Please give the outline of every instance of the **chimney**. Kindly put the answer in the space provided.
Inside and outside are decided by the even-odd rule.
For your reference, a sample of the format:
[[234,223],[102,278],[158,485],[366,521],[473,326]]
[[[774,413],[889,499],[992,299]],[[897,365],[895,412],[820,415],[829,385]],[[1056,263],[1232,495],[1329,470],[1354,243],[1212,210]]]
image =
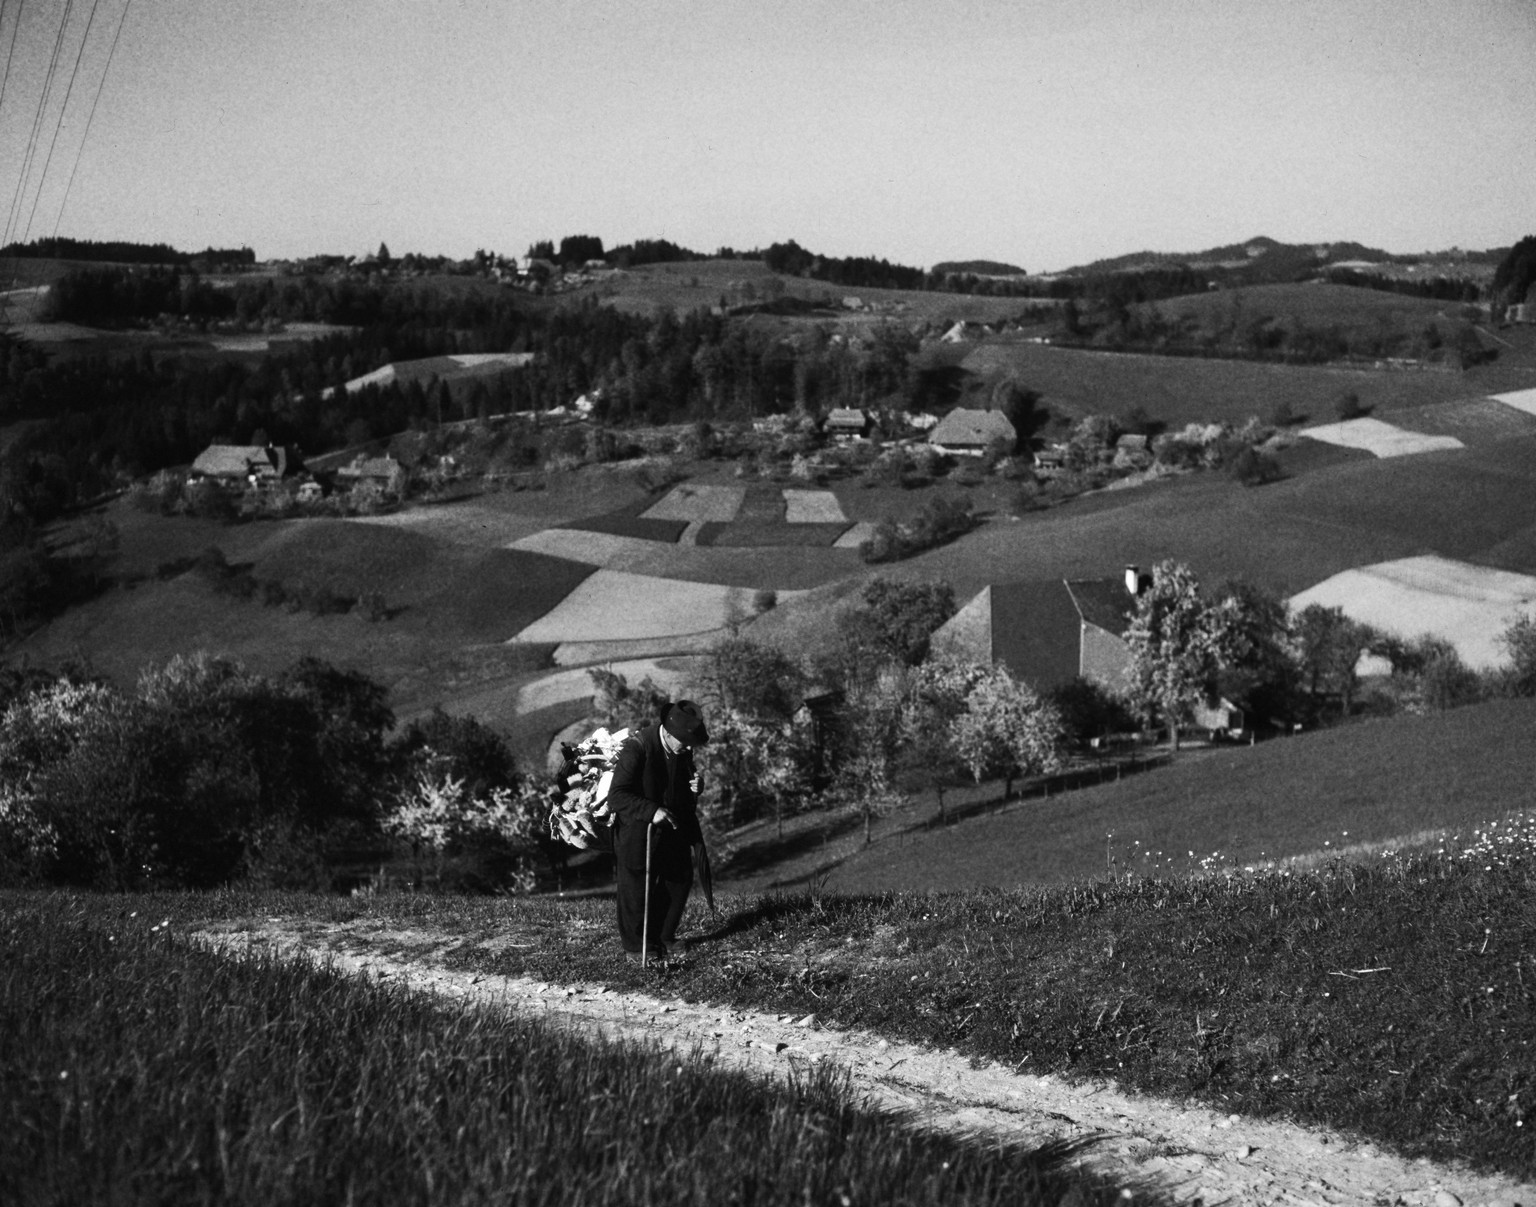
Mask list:
[[1133,564],[1125,566],[1124,582],[1127,591],[1133,598],[1139,596],[1140,582],[1139,567]]

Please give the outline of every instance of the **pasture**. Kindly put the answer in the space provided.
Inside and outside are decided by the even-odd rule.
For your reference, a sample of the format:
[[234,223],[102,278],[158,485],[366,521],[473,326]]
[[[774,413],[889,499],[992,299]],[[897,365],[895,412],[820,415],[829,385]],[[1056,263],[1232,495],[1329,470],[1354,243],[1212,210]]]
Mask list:
[[836,495],[832,491],[786,488],[783,492],[785,503],[785,522],[789,524],[832,524],[846,522],[846,518]]
[[1139,407],[1155,420],[1175,428],[1191,422],[1227,421],[1238,425],[1253,416],[1266,417],[1283,404],[1293,416],[1317,422],[1333,420],[1339,399],[1350,392],[1377,415],[1473,397],[1530,384],[1536,359],[1508,357],[1466,372],[1386,371],[1091,351],[1054,347],[1011,337],[993,337],[975,347],[961,363],[966,370],[988,380],[1008,376],[1043,395],[1044,403],[1073,418],[1092,413],[1123,415]]
[[[1510,438],[1536,435],[1536,392],[1533,392],[1530,410],[1497,398],[1483,398],[1394,411],[1393,424],[1414,432],[1453,437],[1465,445],[1491,445]],[[1519,395],[1506,395],[1505,398],[1519,398]]]
[[710,547],[767,548],[795,546],[839,547],[839,541],[850,529],[850,525],[845,521],[832,523],[798,522],[791,524],[755,524],[749,523],[705,524],[697,533],[697,545]]
[[1004,806],[997,783],[955,793],[952,807],[980,808],[988,800],[1000,807],[941,827],[931,795],[869,848],[853,835],[772,875],[783,883],[815,881],[842,895],[888,891],[898,886],[915,891],[1055,885],[1107,875],[1175,876],[1368,852],[1431,831],[1464,829],[1529,807],[1529,785],[1536,781],[1536,746],[1527,740],[1536,719],[1536,701],[1506,699],[1423,716],[1404,715],[1371,719],[1246,746],[1188,750],[1167,767],[1043,798],[1035,790]]
[[[947,579],[962,600],[989,581],[1100,577],[1169,557],[1188,562],[1209,584],[1229,576],[1247,577],[1289,597],[1353,568],[1430,555],[1518,573],[1536,573],[1536,437],[1508,437],[1455,450],[1380,461],[1363,452],[1302,439],[1279,455],[1289,477],[1253,490],[1209,472],[1123,490],[1098,492],[1016,518],[1009,513],[1014,484],[994,477],[973,488],[945,482],[916,490],[844,480],[827,489],[725,480],[713,465],[658,497],[643,466],[598,467],[543,476],[544,489],[499,492],[354,520],[314,519],[235,524],[148,515],[119,502],[104,509],[122,538],[112,571],[124,584],[67,613],[16,646],[15,654],[48,665],[86,656],[98,670],[127,682],[142,665],[198,648],[231,654],[268,673],[307,653],[362,670],[388,685],[402,711],[447,704],[481,688],[511,692],[555,664],[696,651],[729,625],[800,656],[835,639],[829,616],[877,571],[861,562],[856,547],[879,517],[909,518],[938,491],[967,493],[988,521],[959,541],[878,570],[900,578]],[[261,578],[350,596],[377,590],[391,617],[374,625],[355,615],[318,617],[219,595],[196,577],[173,574],[211,545]],[[1489,421],[1486,406],[1457,407],[1468,425]],[[777,607],[757,615],[759,590],[777,592]],[[684,518],[731,511],[732,521]],[[800,523],[835,510],[844,520]],[[677,518],[646,515],[660,504]],[[675,543],[686,528],[696,544]]]
[[1418,331],[1435,321],[1445,330],[1462,321],[1460,304],[1368,289],[1314,281],[1255,285],[1192,294],[1140,305],[1139,310],[1154,310],[1172,321],[1190,321],[1208,329],[1243,328],[1266,317],[1290,326],[1338,326],[1348,329],[1363,328]]
[[747,491],[745,487],[704,483],[686,482],[675,487],[665,496],[642,513],[642,518],[668,521],[725,523],[735,519],[743,504]]
[[[729,305],[767,300],[773,292],[823,305],[823,313],[803,321],[832,322],[854,328],[888,320],[903,323],[946,324],[961,320],[993,322],[1012,317],[1031,304],[1031,299],[999,298],[936,292],[854,288],[817,280],[773,274],[760,260],[710,260],[697,262],[654,264],[601,274],[595,281],[571,292],[574,296],[591,295],[621,310],[651,316],[661,306],[681,313],[720,305],[723,296]],[[857,297],[866,309],[851,311],[841,305],[844,297]]]
[[645,639],[687,635],[718,630],[747,619],[754,613],[754,592],[744,588],[692,582],[604,569],[598,570],[567,593],[553,608],[515,634],[517,642],[532,643]]
[[[1303,428],[1301,434],[1311,439],[1361,450],[1380,458],[1411,455],[1465,447],[1462,441],[1451,435],[1427,435],[1373,418],[1367,417]],[[1429,407],[1411,413],[1422,415]]]
[[1536,609],[1536,577],[1476,566],[1437,557],[1420,557],[1356,568],[1337,574],[1292,598],[1291,605],[1298,610],[1312,604],[1340,608],[1350,617],[1408,641],[1425,634],[1451,642],[1464,662],[1474,669],[1490,669],[1508,662],[1508,653],[1499,639],[1514,618]]

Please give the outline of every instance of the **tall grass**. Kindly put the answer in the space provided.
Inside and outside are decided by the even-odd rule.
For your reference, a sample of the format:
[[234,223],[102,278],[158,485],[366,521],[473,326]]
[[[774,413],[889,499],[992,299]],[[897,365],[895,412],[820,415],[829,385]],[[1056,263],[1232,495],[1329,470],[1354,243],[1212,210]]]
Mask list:
[[633,1045],[585,1042],[493,1008],[455,1007],[308,964],[215,955],[173,937],[171,926],[107,898],[4,898],[0,927],[0,1200],[5,1203],[726,1203],[1012,1203],[1111,1202],[1116,1191],[1061,1172],[1065,1151],[1027,1152],[930,1136],[854,1104],[845,1082],[826,1070],[804,1073],[785,1087],[711,1069],[701,1054],[680,1057]]
[[1042,889],[848,897],[817,895],[729,899],[719,920],[693,913],[698,941],[686,962],[648,973],[620,962],[609,902],[511,901],[385,897],[366,902],[295,897],[188,898],[180,909],[235,917],[281,912],[315,921],[354,919],[403,932],[451,934],[460,944],[451,962],[475,970],[602,983],[781,1012],[815,1012],[822,1020],[998,1061],[1023,1071],[1112,1078],[1132,1090],[1200,1099],[1220,1109],[1350,1130],[1407,1155],[1461,1160],[1528,1180],[1536,1173],[1536,876],[1536,815],[1528,814],[1410,851],[1357,852],[1319,867],[1088,879]]

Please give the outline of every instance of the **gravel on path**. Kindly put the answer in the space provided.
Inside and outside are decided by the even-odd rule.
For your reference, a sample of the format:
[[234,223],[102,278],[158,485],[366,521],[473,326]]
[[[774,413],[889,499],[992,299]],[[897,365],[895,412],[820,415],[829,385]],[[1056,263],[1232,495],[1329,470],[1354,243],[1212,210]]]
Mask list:
[[1054,1077],[1023,1074],[993,1063],[978,1067],[954,1051],[939,1051],[824,1026],[813,1016],[778,1015],[578,984],[565,985],[451,969],[437,961],[458,943],[452,935],[380,929],[373,921],[326,926],[269,919],[254,930],[226,927],[196,936],[221,951],[264,949],[283,956],[327,958],[343,971],[451,999],[519,1010],[573,1032],[654,1043],[683,1054],[699,1052],[717,1065],[784,1077],[797,1066],[831,1060],[845,1069],[856,1092],[874,1108],[898,1111],[916,1125],[968,1136],[983,1135],[1034,1145],[1050,1140],[1092,1140],[1082,1155],[1083,1162],[1116,1180],[1165,1186],[1177,1201],[1246,1205],[1293,1204],[1377,1204],[1413,1207],[1536,1207],[1536,1186],[1396,1155],[1336,1132],[1224,1114],[1203,1106],[1130,1094],[1105,1081],[1074,1085]]

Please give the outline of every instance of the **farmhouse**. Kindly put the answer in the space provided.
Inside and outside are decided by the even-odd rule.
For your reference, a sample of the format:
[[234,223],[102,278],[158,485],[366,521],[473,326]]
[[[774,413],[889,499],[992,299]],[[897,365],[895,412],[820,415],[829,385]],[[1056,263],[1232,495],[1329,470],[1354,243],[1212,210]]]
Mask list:
[[954,344],[982,338],[989,332],[983,323],[966,320],[959,320],[940,337],[941,342]]
[[1067,469],[1067,452],[1064,446],[1057,444],[1035,451],[1033,458],[1035,472],[1042,477],[1056,477]]
[[274,484],[289,474],[291,468],[288,450],[272,445],[235,445],[213,444],[197,456],[190,469],[189,481],[208,479],[229,486],[264,486]]
[[[426,387],[435,381],[446,382],[455,393],[472,385],[477,379],[491,383],[495,378],[525,367],[534,361],[536,354],[529,352],[509,353],[455,354],[392,363],[346,382],[343,388],[347,394],[353,394],[370,386],[384,387],[393,384],[408,385],[416,382]],[[322,399],[328,399],[336,392],[333,386],[322,391]]]
[[864,435],[868,427],[868,418],[862,409],[854,408],[834,408],[827,417],[823,429],[828,436],[843,437],[855,437]]
[[374,457],[360,454],[349,463],[338,468],[336,472],[337,479],[348,486],[367,481],[375,482],[387,489],[398,489],[404,479],[404,469],[399,461],[389,455]]
[[1132,565],[1120,578],[995,583],[983,589],[932,635],[933,650],[978,662],[1005,666],[1011,674],[1044,692],[1082,677],[1121,694],[1130,687],[1131,654],[1125,638],[1137,594],[1148,586],[1150,578]]
[[957,407],[951,411],[932,428],[928,435],[928,442],[942,452],[959,455],[980,456],[993,447],[1001,447],[1003,451],[1012,451],[1017,441],[1016,428],[1001,411],[983,411]]

